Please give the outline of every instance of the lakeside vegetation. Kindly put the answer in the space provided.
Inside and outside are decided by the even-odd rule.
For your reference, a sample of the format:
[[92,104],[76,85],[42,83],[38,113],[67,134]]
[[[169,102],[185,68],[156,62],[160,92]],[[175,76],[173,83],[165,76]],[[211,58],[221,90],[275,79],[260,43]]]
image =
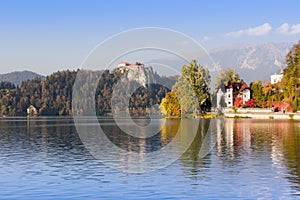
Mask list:
[[[230,82],[241,82],[244,80],[232,69],[222,70],[216,80],[215,89],[212,95],[209,91],[211,78],[208,70],[194,60],[182,67],[182,73],[178,78],[176,82],[165,77],[162,77],[163,81],[173,81],[173,86],[171,91],[167,88],[161,85],[156,84],[146,85],[146,87],[140,87],[129,97],[129,106],[127,110],[128,114],[132,116],[149,116],[151,109],[154,105],[160,105],[161,112],[167,117],[197,117],[209,111],[215,101],[217,88],[222,82],[225,86]],[[16,86],[9,82],[0,82],[0,114],[3,116],[26,116],[28,107],[32,105],[37,109],[37,115],[46,116],[63,116],[72,115],[72,88],[78,71],[65,70],[54,73],[45,78],[37,78],[22,82],[21,86]],[[243,103],[237,98],[234,104],[235,108],[240,107],[263,108],[277,108],[284,107],[290,112],[300,110],[300,42],[297,43],[286,56],[286,66],[283,71],[283,77],[281,81],[275,84],[269,82],[265,83],[259,80],[255,81],[250,84],[251,94],[251,98],[248,102]],[[96,114],[99,116],[108,115],[118,111],[118,109],[112,111],[111,104],[112,93],[115,85],[124,74],[114,71],[105,70],[101,72],[101,78],[98,84],[95,97],[96,109]],[[89,87],[83,83],[82,89]],[[120,99],[120,101],[125,101],[128,99]],[[138,84],[134,80],[132,84]],[[129,83],[128,87],[133,87]]]
[[[280,111],[282,110],[290,112],[295,112],[300,109],[300,40],[289,52],[286,57],[286,66],[283,71],[283,77],[281,81],[275,84],[268,82],[262,83],[262,81],[258,80],[250,84],[251,99],[243,103],[242,99],[238,96],[234,101],[232,109],[237,111],[237,108],[273,108],[274,111]],[[238,75],[234,69],[221,70],[215,82],[214,90],[210,100],[209,96],[206,96],[207,104],[196,98],[190,94],[189,89],[193,87],[194,95],[205,94],[203,91],[199,90],[199,92],[194,88],[196,79],[198,85],[209,84],[210,79],[209,72],[204,73],[202,65],[196,65],[192,61],[189,66],[183,66],[182,75],[178,80],[178,81],[173,88],[162,101],[161,108],[164,114],[169,117],[184,117],[188,111],[184,106],[189,104],[188,108],[193,109],[195,104],[201,107],[200,111],[205,111],[210,108],[208,105],[217,101],[217,92],[221,85],[226,86],[231,82],[243,83],[243,79]],[[225,107],[225,102],[221,102],[221,106]],[[194,72],[194,70],[198,72],[197,76]],[[190,87],[184,86],[188,83]]]
[[[73,71],[67,70],[65,71],[60,71],[47,76],[45,79],[39,78],[22,82],[21,86],[17,87],[11,83],[5,82],[0,83],[0,114],[3,116],[27,116],[27,108],[32,104],[37,110],[37,115],[44,116],[65,116],[72,115],[72,88],[78,71]],[[169,90],[165,87],[153,84],[146,89],[141,87],[131,95],[129,102],[129,108],[128,110],[129,114],[133,116],[146,115],[152,105],[159,104],[161,100]],[[101,77],[99,81],[95,95],[96,113],[99,116],[111,113],[111,99],[114,86],[118,81],[122,75],[122,74],[106,70],[101,73]],[[84,83],[80,86],[84,89],[89,87]],[[82,99],[77,99],[76,102],[85,101]],[[93,72],[87,71],[86,70],[87,76]],[[173,81],[167,79],[164,81]],[[132,84],[138,84],[133,82]]]
[[286,62],[287,66],[283,69],[283,77],[281,81],[275,84],[271,84],[270,82],[264,84],[260,81],[256,81],[251,84],[252,97],[255,101],[256,107],[264,108],[269,107],[286,107],[287,111],[291,111],[295,112],[300,109],[300,40],[298,44],[294,45],[286,57]]

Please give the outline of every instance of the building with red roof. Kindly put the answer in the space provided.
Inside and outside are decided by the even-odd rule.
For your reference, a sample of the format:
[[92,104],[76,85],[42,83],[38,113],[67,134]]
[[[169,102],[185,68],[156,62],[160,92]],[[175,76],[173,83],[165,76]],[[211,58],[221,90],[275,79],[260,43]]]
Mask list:
[[227,86],[219,87],[219,89],[217,93],[217,107],[219,108],[223,107],[221,105],[225,106],[224,105],[225,102],[226,107],[231,107],[235,105],[235,102],[237,98],[243,102],[240,103],[244,104],[248,101],[249,101],[251,97],[250,95],[251,95],[249,86],[244,82],[229,82]]

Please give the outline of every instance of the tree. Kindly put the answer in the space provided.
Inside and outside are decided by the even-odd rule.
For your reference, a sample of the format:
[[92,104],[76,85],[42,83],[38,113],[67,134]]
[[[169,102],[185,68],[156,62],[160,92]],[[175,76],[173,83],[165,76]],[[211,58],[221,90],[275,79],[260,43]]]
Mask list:
[[164,98],[162,100],[160,106],[161,111],[165,116],[169,116],[173,117],[175,116],[179,117],[181,114],[181,108],[177,97],[176,96],[175,92],[171,91],[172,92],[168,92]]
[[243,99],[241,97],[237,97],[234,102],[234,106],[237,107],[241,107],[243,104]]
[[[209,86],[211,79],[209,72],[209,70],[198,64],[196,60],[192,60],[189,64],[190,65],[184,65],[182,68],[182,74],[179,78],[177,83],[176,84],[176,85],[179,91],[183,85],[183,89],[187,87],[187,84],[189,84],[189,88],[191,88],[193,92],[186,90],[190,93],[187,95],[191,98],[195,98],[197,101],[198,106],[194,106],[194,114],[197,114],[199,108],[200,112],[204,111],[210,108],[211,107],[211,103]],[[180,95],[181,99],[184,96]]]
[[215,91],[217,91],[220,86],[221,85],[228,86],[229,82],[239,82],[243,81],[241,80],[239,75],[236,71],[236,69],[230,68],[224,70],[220,70],[219,74],[216,79],[215,82]]
[[293,111],[295,111],[300,108],[300,42],[299,40],[298,44],[294,45],[290,52],[287,54],[286,59],[287,66],[284,70],[283,77],[283,87],[284,97],[286,102],[291,102]]
[[190,114],[196,115],[199,109],[199,104],[198,99],[195,93],[188,80],[186,79],[181,76],[182,77],[179,77],[177,82],[175,86],[172,89],[172,90],[177,98],[180,106],[181,114],[183,116]]
[[[163,99],[161,106],[162,112],[168,114],[168,115],[176,113],[177,114],[179,109],[181,112],[181,116],[186,116],[191,115],[195,117],[198,115],[199,111],[202,112],[210,108],[211,104],[209,89],[210,79],[209,71],[200,65],[197,64],[196,60],[192,60],[189,64],[182,67],[182,74],[178,78],[178,80],[175,85],[172,89],[172,93],[168,93],[167,98]],[[169,108],[173,111],[168,111]],[[173,100],[177,98],[179,100]]]
[[263,86],[261,82],[262,81],[255,81],[250,84],[251,95],[253,99],[254,99],[257,106],[262,107],[263,102],[265,101],[265,97],[263,93]]
[[256,107],[256,103],[254,99],[251,99],[246,102],[245,103],[245,107],[249,107],[252,108]]

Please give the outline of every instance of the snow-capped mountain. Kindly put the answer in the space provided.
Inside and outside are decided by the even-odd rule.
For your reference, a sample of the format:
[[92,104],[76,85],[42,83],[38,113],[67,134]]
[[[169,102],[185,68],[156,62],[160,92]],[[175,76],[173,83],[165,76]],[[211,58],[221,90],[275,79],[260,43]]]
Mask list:
[[[286,66],[285,61],[285,57],[286,55],[293,45],[293,43],[278,43],[268,42],[266,43],[237,45],[215,49],[209,52],[211,57],[215,63],[219,68],[235,68],[240,75],[245,81],[250,82],[257,80],[269,80],[270,74],[279,73]],[[201,61],[201,56],[199,60]]]
[[[285,58],[287,54],[292,47],[294,43],[288,42],[274,43],[276,42],[264,42],[266,43],[248,44],[237,44],[233,45],[215,49],[208,51],[208,55],[204,53],[195,57],[198,61],[199,64],[210,69],[212,82],[213,82],[220,69],[235,68],[239,74],[242,79],[248,83],[258,80],[265,81],[270,81],[270,75],[276,73],[280,73],[282,69],[286,66],[285,62]],[[152,60],[149,62],[158,63],[162,63],[171,67],[175,69],[180,72],[183,65],[188,63],[183,60],[177,60],[165,58],[166,59],[162,59]],[[159,69],[156,70],[160,73]]]

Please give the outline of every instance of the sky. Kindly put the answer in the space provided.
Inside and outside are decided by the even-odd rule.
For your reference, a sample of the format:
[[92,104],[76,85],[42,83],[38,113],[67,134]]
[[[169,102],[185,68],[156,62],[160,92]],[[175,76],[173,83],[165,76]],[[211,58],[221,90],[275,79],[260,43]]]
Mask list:
[[181,32],[192,38],[208,50],[238,43],[279,42],[297,42],[300,38],[300,16],[299,11],[300,1],[275,1],[247,0],[243,1],[235,0],[218,1],[214,0],[192,1],[164,0],[140,1],[130,0],[116,1],[118,0],[100,1],[84,0],[80,1],[72,0],[22,0],[2,0],[0,6],[0,74],[18,70],[30,70],[41,74],[47,75],[59,70],[70,69],[77,69],[88,55],[97,45],[113,35],[132,29],[146,27],[157,27],[166,28]]

